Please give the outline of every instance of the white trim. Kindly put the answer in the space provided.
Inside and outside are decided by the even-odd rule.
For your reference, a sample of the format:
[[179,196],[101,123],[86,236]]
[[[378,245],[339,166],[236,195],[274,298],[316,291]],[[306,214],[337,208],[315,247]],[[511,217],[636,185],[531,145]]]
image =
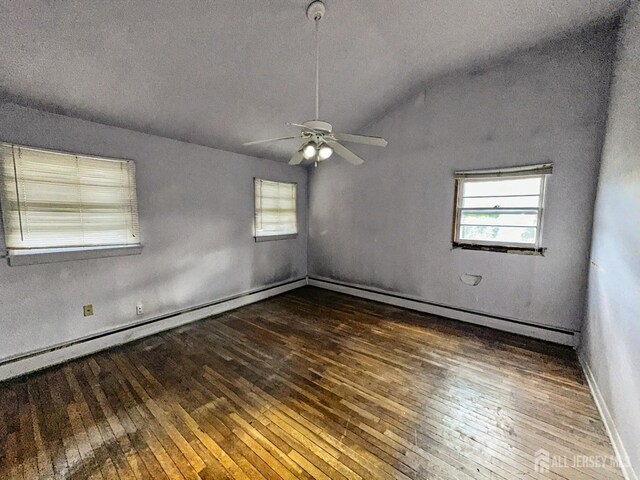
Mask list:
[[487,313],[466,310],[462,311],[457,307],[431,303],[417,298],[413,299],[379,289],[341,282],[336,282],[330,279],[314,278],[308,278],[308,285],[343,293],[379,302],[462,321],[552,342],[573,347],[575,348],[577,337],[573,331],[560,331],[547,329],[543,326],[530,325],[516,322],[522,322],[521,320],[505,318],[493,318]]
[[487,169],[455,171],[453,175],[457,178],[475,177],[488,176],[520,176],[537,175],[541,174],[545,175],[552,174],[553,166],[553,162],[539,164],[522,166]]
[[[295,238],[297,237],[298,231],[298,182],[276,181],[258,177],[253,177],[254,189],[254,238],[256,242]],[[275,232],[258,230],[258,200],[260,197],[260,206],[262,201],[262,183],[280,184],[285,185],[293,185],[295,231],[285,232]],[[258,186],[260,190],[260,196],[257,195]]]
[[306,285],[306,278],[255,290],[222,299],[207,305],[165,315],[140,321],[138,326],[132,325],[124,331],[121,327],[112,332],[97,332],[93,336],[83,339],[77,339],[64,344],[10,358],[0,360],[0,381],[45,368],[118,345],[126,343],[198,320],[263,300]]
[[10,267],[41,264],[108,257],[134,255],[142,254],[142,245],[128,245],[126,246],[112,246],[90,247],[38,249],[26,250],[8,250],[8,263]]
[[623,442],[619,434],[613,418],[601,393],[589,364],[583,354],[579,352],[578,358],[582,367],[593,398],[604,424],[623,474],[626,480],[640,480],[634,470]]
[[[479,176],[469,172],[469,176],[457,176],[461,172],[456,172],[455,185],[456,194],[455,207],[455,222],[453,230],[453,245],[479,245],[501,247],[527,248],[536,251],[541,248],[542,232],[547,178],[551,172],[546,173],[522,174],[522,178],[540,178],[540,187],[538,193],[538,207],[463,207],[465,197],[463,192],[465,183],[511,180],[512,178],[503,179],[500,174],[496,173]],[[534,242],[527,243],[521,242],[509,242],[494,240],[462,239],[461,234],[463,227],[469,225],[462,225],[462,214],[466,211],[481,211],[506,213],[515,211],[520,212],[536,213],[536,226],[496,225],[494,227],[528,228],[535,228],[536,234]],[[496,197],[487,196],[486,198],[494,198],[507,197],[511,195],[500,195]],[[487,170],[487,172],[499,172],[496,170]],[[536,196],[535,193],[529,196]]]
[[118,162],[135,162],[131,159],[126,158],[122,158],[108,157],[99,155],[79,153],[67,151],[56,149],[51,149],[44,147],[38,147],[22,144],[4,141],[0,141],[0,145],[8,147],[15,147],[46,153],[65,155],[77,156],[94,159]]
[[297,238],[298,234],[296,233],[292,233],[290,234],[265,235],[260,235],[254,236],[255,242],[262,242],[278,240],[293,239]]

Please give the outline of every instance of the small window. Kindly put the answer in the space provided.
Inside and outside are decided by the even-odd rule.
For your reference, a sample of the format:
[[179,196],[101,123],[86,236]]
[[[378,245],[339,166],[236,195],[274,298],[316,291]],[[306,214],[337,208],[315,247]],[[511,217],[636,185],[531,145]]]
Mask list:
[[454,233],[454,246],[505,251],[518,250],[541,251],[545,185],[547,176],[551,173],[552,163],[532,166],[494,170],[456,172],[456,188],[457,194]]
[[255,192],[255,239],[265,239],[288,238],[297,234],[296,195],[296,184],[271,181],[256,178],[254,180]]
[[5,245],[11,255],[30,253],[47,253],[80,249],[102,249],[106,247],[139,246],[140,242],[135,181],[135,166],[133,161],[107,159],[59,152],[8,144],[0,144],[1,194]]

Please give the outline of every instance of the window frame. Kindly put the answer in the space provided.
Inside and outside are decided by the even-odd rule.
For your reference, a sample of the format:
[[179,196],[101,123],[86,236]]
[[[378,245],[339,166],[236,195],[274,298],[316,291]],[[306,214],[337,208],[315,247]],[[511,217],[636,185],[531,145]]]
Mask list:
[[[134,244],[122,244],[65,246],[19,249],[7,247],[4,219],[4,205],[0,194],[0,244],[5,252],[5,257],[9,266],[18,266],[53,263],[77,260],[122,256],[137,255],[142,253],[143,246],[141,242]],[[96,160],[126,162],[133,162],[137,173],[137,163],[131,158],[120,158],[42,147],[33,146],[0,139],[0,145],[27,149],[54,154],[77,156]],[[139,239],[142,237],[141,230],[139,208],[137,210]],[[134,190],[137,198],[138,189],[136,177],[134,177]],[[0,184],[5,180],[0,173]],[[136,205],[139,206],[136,197]]]
[[[548,177],[551,173],[551,164],[544,164],[544,168],[540,168],[541,171],[536,171],[534,166],[500,170],[493,170],[470,172],[457,172],[455,180],[454,213],[452,235],[452,248],[457,248],[492,251],[508,253],[525,253],[542,254],[547,250],[541,246],[544,223],[545,203]],[[495,181],[517,179],[520,178],[541,178],[540,190],[537,207],[506,207],[504,210],[537,212],[536,233],[535,242],[531,243],[478,240],[466,240],[460,238],[461,228],[461,215],[466,210],[487,210],[495,211],[495,208],[479,207],[462,207],[463,197],[463,183],[468,182]]]
[[[255,243],[270,241],[293,239],[297,238],[299,233],[298,228],[298,182],[293,182],[276,180],[260,177],[253,177],[253,192],[254,196],[253,201],[254,208],[253,223],[253,235]],[[295,220],[295,233],[259,234],[257,228],[257,216],[256,199],[257,201],[256,192],[256,186],[258,181],[263,181],[282,184],[293,185],[295,192],[295,202],[294,204],[295,212],[294,216]]]

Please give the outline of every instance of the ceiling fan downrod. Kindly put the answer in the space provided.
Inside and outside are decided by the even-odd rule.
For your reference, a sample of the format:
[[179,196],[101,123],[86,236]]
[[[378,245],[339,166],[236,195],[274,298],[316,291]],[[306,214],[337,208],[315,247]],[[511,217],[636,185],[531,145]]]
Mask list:
[[320,20],[324,17],[326,10],[324,3],[318,0],[310,4],[307,9],[307,17],[315,23],[315,32],[316,54],[316,74],[315,105],[315,120],[319,120],[319,26]]

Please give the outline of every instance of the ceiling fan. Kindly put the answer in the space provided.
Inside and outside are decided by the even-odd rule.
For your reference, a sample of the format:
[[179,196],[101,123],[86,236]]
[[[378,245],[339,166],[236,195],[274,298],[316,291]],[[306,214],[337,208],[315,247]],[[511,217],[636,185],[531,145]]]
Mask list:
[[319,120],[319,23],[326,13],[325,5],[320,1],[314,1],[307,7],[307,17],[315,22],[316,42],[316,78],[315,101],[315,120],[307,121],[303,123],[288,123],[288,125],[300,128],[300,133],[295,135],[248,142],[242,145],[247,146],[270,142],[300,138],[302,142],[300,147],[293,155],[288,163],[292,165],[298,165],[304,160],[314,160],[316,167],[318,162],[326,160],[335,153],[354,165],[361,165],[365,161],[350,150],[343,146],[341,142],[356,143],[383,147],[387,145],[387,141],[383,138],[343,133],[334,133],[330,123]]

